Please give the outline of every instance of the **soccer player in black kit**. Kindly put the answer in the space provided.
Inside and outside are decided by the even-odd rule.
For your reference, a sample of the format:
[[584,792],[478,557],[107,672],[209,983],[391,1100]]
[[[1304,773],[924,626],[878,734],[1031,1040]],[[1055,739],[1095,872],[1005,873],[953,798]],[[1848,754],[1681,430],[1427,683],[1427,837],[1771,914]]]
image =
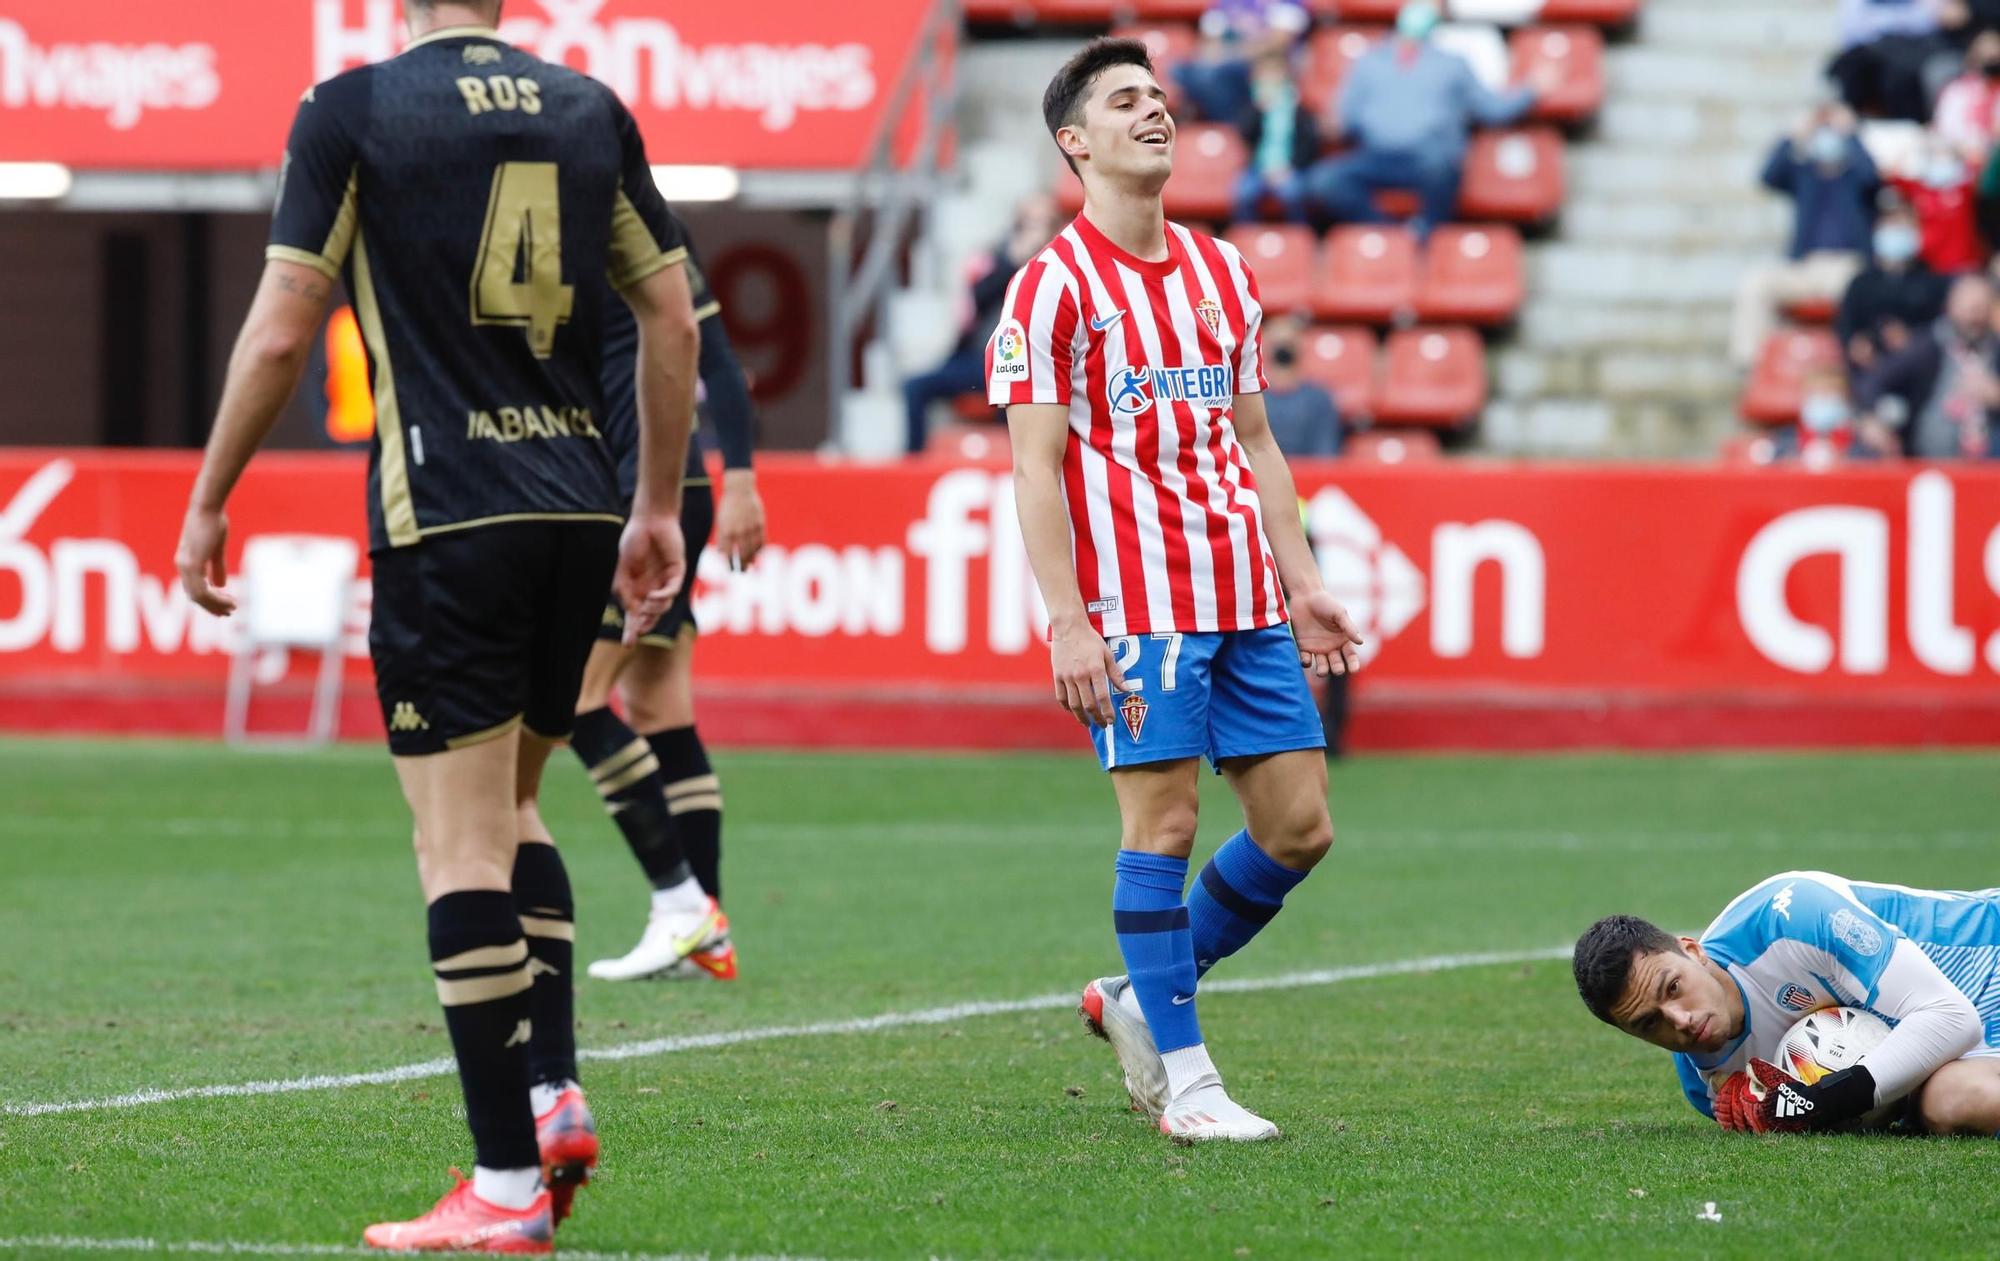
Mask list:
[[[591,962],[588,975],[610,981],[673,977],[736,979],[736,952],[720,902],[721,787],[695,726],[690,678],[697,629],[690,606],[694,574],[711,533],[734,565],[748,566],[762,546],[766,521],[752,466],[753,416],[748,386],[690,239],[686,269],[701,334],[699,370],[705,401],[703,416],[717,436],[724,464],[724,494],[718,514],[703,456],[691,443],[683,490],[682,527],[687,548],[689,580],[653,628],[635,646],[623,644],[624,610],[613,593],[584,673],[572,744],[653,889],[643,938],[625,956]],[[600,295],[607,327],[603,376],[606,442],[618,458],[621,492],[631,493],[636,475],[637,410],[633,375],[638,330],[629,312],[607,288]],[[623,717],[608,706],[614,686],[623,694]]]
[[[343,74],[305,93],[289,140],[264,274],[239,339],[174,559],[193,600],[223,616],[235,606],[223,591],[227,496],[297,383],[336,277],[345,279],[368,347],[377,418],[367,492],[375,593],[369,643],[393,760],[413,819],[433,971],[458,1064],[477,1167],[422,1218],[370,1226],[364,1241],[382,1249],[544,1252],[598,1154],[595,1128],[575,1082],[572,894],[535,800],[548,753],[569,731],[584,662],[611,586],[632,613],[625,634],[635,639],[665,608],[685,576],[679,486],[691,424],[698,338],[678,228],[654,185],[636,124],[608,87],[499,41],[499,0],[404,0],[413,41],[400,57]],[[586,280],[603,274],[637,318],[640,433],[636,493],[628,511],[599,428],[601,311]]]

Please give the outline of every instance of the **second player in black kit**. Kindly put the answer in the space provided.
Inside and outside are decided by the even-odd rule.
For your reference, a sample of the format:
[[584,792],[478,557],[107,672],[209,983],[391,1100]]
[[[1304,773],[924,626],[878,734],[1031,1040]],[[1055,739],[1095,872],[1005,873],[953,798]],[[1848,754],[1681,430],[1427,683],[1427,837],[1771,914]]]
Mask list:
[[[518,1237],[542,1250],[597,1155],[596,1131],[577,1087],[572,1009],[573,902],[560,856],[548,841],[532,799],[547,747],[519,736],[523,788],[517,816],[513,765],[461,789],[472,769],[423,777],[427,758],[526,731],[549,742],[568,735],[581,675],[618,562],[620,530],[633,498],[604,439],[602,278],[619,291],[643,285],[686,259],[681,231],[658,192],[633,118],[605,85],[507,46],[489,25],[433,28],[392,60],[346,73],[306,93],[291,133],[267,257],[345,279],[368,350],[377,419],[367,485],[374,595],[370,641],[383,717],[418,827],[434,976],[459,1064],[478,1171],[424,1218],[370,1228],[367,1242],[388,1248],[487,1247]],[[686,361],[691,383],[693,320],[684,318]],[[467,833],[440,850],[435,833]],[[488,5],[434,5],[492,15]]]

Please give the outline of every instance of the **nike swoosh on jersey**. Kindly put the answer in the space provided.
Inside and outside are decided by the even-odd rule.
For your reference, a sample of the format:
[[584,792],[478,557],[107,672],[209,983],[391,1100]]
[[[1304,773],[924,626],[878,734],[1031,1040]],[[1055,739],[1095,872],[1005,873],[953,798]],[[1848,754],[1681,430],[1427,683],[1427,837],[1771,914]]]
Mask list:
[[1112,312],[1104,318],[1092,317],[1090,321],[1093,331],[1101,332],[1108,328],[1123,316],[1124,311],[1120,309]]

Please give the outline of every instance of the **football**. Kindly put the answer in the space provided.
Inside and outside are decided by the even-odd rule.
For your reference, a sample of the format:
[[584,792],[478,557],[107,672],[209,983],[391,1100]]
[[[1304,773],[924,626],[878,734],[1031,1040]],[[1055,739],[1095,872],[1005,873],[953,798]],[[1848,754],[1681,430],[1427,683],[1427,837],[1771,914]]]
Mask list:
[[[1880,1017],[1864,1009],[1849,1007],[1827,1007],[1809,1013],[1793,1025],[1781,1042],[1774,1063],[1809,1085],[1832,1073],[1853,1066],[1889,1036],[1891,1026]],[[1900,1099],[1879,1106],[1859,1119],[1856,1124],[1864,1128],[1881,1128],[1893,1121],[1901,1110]]]

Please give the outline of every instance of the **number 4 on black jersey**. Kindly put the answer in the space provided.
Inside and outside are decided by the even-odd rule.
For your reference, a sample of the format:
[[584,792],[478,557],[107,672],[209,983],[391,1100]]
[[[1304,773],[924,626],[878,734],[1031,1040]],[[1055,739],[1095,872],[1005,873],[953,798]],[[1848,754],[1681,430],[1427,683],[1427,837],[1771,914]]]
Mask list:
[[599,379],[603,314],[585,274],[594,268],[621,289],[685,258],[685,243],[654,183],[636,125],[611,90],[587,77],[513,49],[485,28],[448,28],[416,41],[398,58],[350,71],[307,92],[293,125],[267,256],[345,277],[368,349],[377,416],[369,489],[371,549],[401,547],[440,533],[506,520],[571,518],[622,521],[626,509],[600,432],[604,408]]

